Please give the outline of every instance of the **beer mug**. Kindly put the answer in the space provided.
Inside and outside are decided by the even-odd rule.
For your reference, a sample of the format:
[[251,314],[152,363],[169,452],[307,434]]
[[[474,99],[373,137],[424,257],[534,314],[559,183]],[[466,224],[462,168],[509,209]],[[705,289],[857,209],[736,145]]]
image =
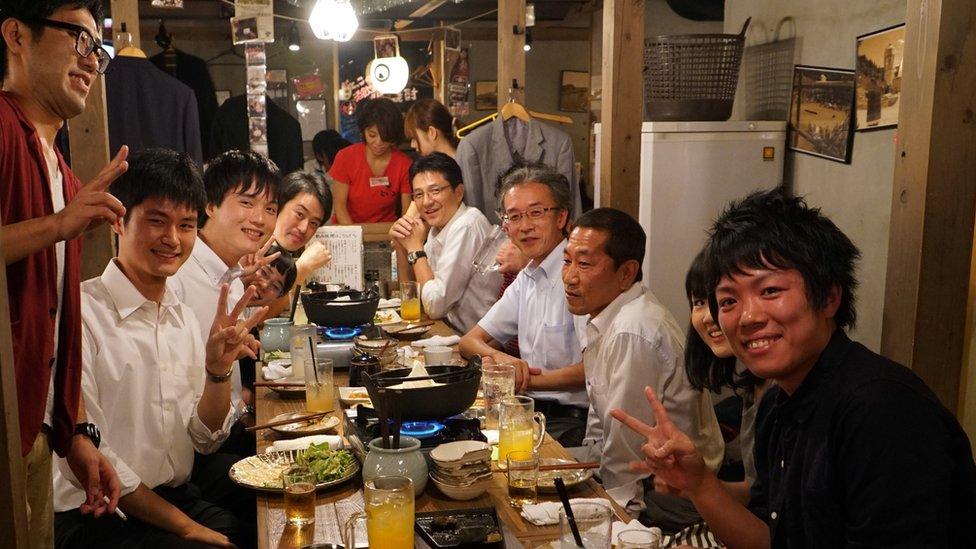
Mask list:
[[503,398],[500,403],[499,420],[499,448],[498,459],[499,463],[504,463],[510,452],[521,451],[531,452],[539,450],[545,435],[546,420],[542,412],[534,412],[534,399],[528,396],[518,395]]
[[412,549],[414,540],[415,504],[413,482],[409,478],[402,476],[378,476],[364,482],[364,492],[365,512],[354,513],[346,522],[343,529],[343,543],[345,547],[356,547],[356,524],[365,515],[368,541],[370,547],[394,549]]

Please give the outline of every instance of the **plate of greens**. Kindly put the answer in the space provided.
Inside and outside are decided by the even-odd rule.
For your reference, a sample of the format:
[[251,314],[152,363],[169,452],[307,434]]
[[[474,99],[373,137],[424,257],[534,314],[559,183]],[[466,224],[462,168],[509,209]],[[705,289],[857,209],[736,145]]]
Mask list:
[[309,467],[317,476],[316,490],[323,489],[343,483],[355,477],[360,471],[359,463],[351,452],[345,449],[330,449],[328,443],[311,444],[307,450],[277,451],[250,456],[235,463],[230,470],[230,478],[237,484],[263,492],[283,493],[281,473],[293,465],[301,465]]

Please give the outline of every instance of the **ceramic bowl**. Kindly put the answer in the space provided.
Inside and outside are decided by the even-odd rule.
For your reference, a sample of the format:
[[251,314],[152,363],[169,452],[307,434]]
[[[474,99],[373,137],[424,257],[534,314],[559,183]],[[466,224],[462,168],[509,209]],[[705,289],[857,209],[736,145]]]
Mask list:
[[468,486],[460,487],[454,486],[441,482],[432,476],[431,479],[441,492],[449,498],[454,500],[461,501],[471,500],[480,496],[486,492],[490,484],[490,480],[479,482]]

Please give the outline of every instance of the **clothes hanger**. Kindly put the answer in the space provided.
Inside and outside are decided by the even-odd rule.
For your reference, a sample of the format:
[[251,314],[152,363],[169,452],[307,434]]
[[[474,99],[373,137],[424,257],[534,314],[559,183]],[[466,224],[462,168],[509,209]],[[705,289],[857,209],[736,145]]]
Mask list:
[[517,79],[513,79],[511,88],[509,88],[509,101],[502,106],[499,113],[505,121],[515,117],[527,123],[532,117],[523,105],[515,101],[515,96],[523,91],[518,85]]
[[118,36],[118,42],[124,46],[117,51],[117,56],[141,58],[148,58],[144,51],[132,44],[132,35],[127,30],[125,22],[122,22],[120,32]]

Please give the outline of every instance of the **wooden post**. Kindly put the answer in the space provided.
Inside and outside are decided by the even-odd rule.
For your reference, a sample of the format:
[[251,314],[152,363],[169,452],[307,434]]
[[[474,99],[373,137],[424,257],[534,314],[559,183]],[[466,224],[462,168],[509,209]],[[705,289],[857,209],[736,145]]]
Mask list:
[[[85,112],[69,121],[68,126],[71,151],[72,170],[84,184],[95,177],[110,161],[111,153],[109,149],[105,87],[104,77],[100,76],[93,81],[88,98]],[[112,234],[110,228],[104,224],[86,232],[84,236],[82,263],[82,280],[101,275],[105,267],[114,255]]]
[[339,43],[335,41],[332,41],[331,49],[332,53],[331,59],[332,75],[332,101],[330,102],[332,114],[332,119],[334,127],[337,131],[341,131],[339,112],[339,91],[341,82],[340,78],[339,69],[338,53]]
[[643,70],[644,0],[605,0],[603,10],[603,49],[600,160],[600,206],[620,209],[636,219],[638,215],[640,167],[640,144],[643,107]]
[[[6,269],[0,270],[0,352],[0,456],[0,486],[7,487],[0,491],[0,547],[23,548],[28,547],[28,538],[25,485],[19,426],[19,414],[9,315],[9,302],[7,298]],[[0,258],[4,254],[0,248]]]
[[430,72],[433,83],[433,89],[434,99],[445,105],[447,104],[446,82],[448,77],[444,74],[447,69],[446,62],[447,57],[446,55],[444,34],[432,41],[432,55]]
[[126,31],[131,34],[132,38],[131,45],[141,49],[141,36],[138,3],[138,0],[111,0],[112,27],[114,43],[118,44],[118,36],[121,31],[122,23],[126,23]]
[[525,89],[525,0],[498,0],[498,20],[497,75],[497,96],[498,108],[509,101],[509,91],[512,87],[513,80],[517,81],[519,88]]
[[907,22],[891,215],[881,350],[882,354],[913,369],[928,384],[950,410],[957,410],[960,394],[960,377],[965,341],[966,310],[976,202],[976,68],[976,43],[972,34],[972,22],[976,20],[976,4],[968,0],[908,0]]

